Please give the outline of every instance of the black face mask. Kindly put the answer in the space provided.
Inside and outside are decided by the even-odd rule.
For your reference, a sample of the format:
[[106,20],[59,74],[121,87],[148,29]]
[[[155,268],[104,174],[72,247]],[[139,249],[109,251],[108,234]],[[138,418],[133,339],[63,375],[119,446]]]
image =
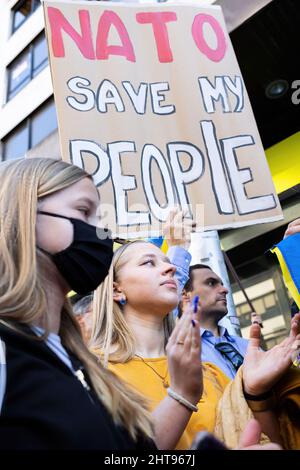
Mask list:
[[67,282],[70,288],[79,294],[85,295],[95,290],[103,281],[107,275],[109,270],[113,255],[113,242],[111,236],[111,230],[99,228],[77,219],[42,211],[37,213],[69,220],[73,225],[74,233],[73,240],[70,246],[58,253],[52,254],[40,248],[45,253],[50,257],[63,277]]

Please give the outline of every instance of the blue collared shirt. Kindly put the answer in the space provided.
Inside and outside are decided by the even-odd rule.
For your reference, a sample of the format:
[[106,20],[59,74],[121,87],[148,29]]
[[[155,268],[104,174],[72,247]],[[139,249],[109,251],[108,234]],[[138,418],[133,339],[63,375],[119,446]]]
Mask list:
[[220,368],[230,379],[234,379],[236,373],[235,369],[228,359],[223,356],[219,351],[215,349],[214,344],[221,342],[228,342],[232,344],[234,348],[238,350],[240,354],[244,357],[247,349],[248,344],[248,340],[245,339],[238,336],[233,336],[229,334],[226,328],[219,326],[220,335],[219,337],[215,337],[212,332],[203,328],[200,328],[201,339],[202,349],[201,358],[203,362],[210,362],[214,364]]

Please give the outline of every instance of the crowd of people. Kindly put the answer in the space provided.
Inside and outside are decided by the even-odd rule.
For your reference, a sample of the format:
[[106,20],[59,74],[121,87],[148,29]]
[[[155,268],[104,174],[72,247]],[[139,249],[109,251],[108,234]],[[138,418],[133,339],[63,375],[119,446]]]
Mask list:
[[[0,449],[49,449],[122,450],[189,449],[200,430],[212,433],[229,448],[258,449],[300,449],[300,370],[291,364],[300,347],[300,314],[296,313],[291,320],[290,334],[284,341],[265,352],[260,346],[260,319],[254,316],[249,341],[231,335],[217,323],[227,312],[226,296],[227,291],[218,275],[205,265],[196,265],[189,268],[190,256],[188,250],[193,224],[178,210],[171,211],[165,230],[169,250],[166,255],[154,244],[140,240],[126,243],[114,252],[109,230],[103,230],[101,238],[96,215],[100,197],[90,175],[76,166],[46,158],[35,158],[5,162],[0,165],[0,346],[1,359],[0,404]],[[67,295],[72,289],[83,297],[73,308]],[[300,230],[300,219],[287,226],[286,237]],[[173,228],[180,219],[182,225],[181,238],[175,238]]]

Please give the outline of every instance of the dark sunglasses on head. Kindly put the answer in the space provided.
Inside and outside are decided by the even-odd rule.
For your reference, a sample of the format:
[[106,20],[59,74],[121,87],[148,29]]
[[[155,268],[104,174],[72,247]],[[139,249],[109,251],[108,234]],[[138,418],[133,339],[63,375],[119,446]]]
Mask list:
[[220,343],[215,344],[215,349],[219,351],[225,358],[227,358],[235,369],[237,371],[242,364],[244,359],[242,355],[235,349],[231,343],[224,342],[220,342]]

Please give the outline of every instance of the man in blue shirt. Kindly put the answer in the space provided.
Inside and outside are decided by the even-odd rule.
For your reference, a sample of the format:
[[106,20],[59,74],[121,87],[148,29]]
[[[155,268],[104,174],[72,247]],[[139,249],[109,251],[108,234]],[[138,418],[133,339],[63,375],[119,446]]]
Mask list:
[[227,314],[227,302],[226,298],[228,291],[219,276],[208,266],[201,264],[197,264],[189,268],[189,279],[186,284],[183,293],[183,309],[186,302],[191,301],[197,294],[199,297],[199,303],[201,310],[200,325],[201,329],[202,349],[202,353],[201,357],[203,362],[211,362],[218,366],[230,379],[234,378],[239,367],[243,363],[243,358],[246,352],[248,341],[240,337],[230,335],[224,327],[218,325],[219,321]]

